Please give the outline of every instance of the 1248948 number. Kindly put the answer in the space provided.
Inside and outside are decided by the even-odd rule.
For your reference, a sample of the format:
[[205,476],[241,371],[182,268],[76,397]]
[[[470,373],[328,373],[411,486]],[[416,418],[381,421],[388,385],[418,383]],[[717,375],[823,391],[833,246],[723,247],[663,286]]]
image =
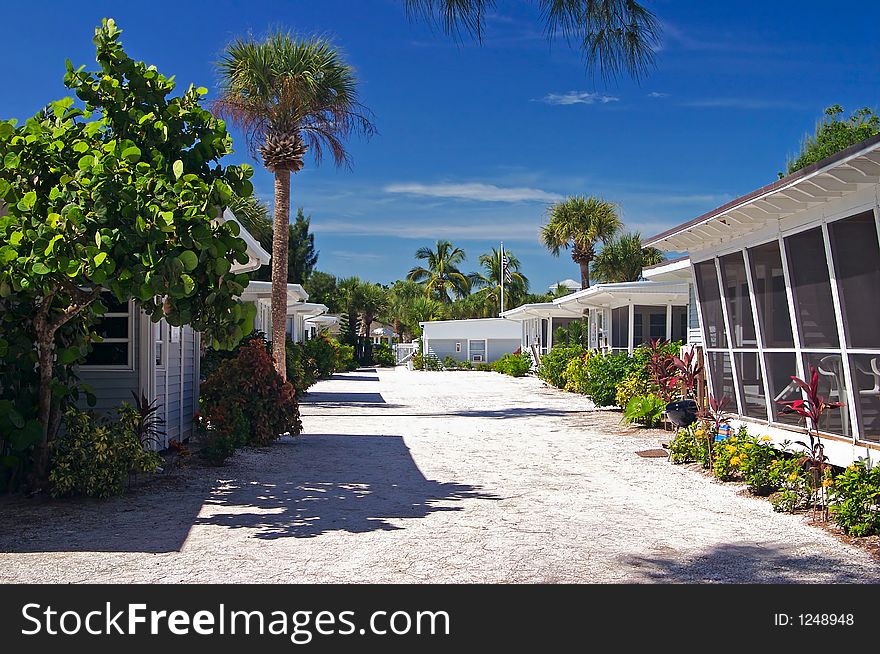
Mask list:
[[798,620],[801,626],[851,626],[855,623],[853,614],[846,614],[809,613],[798,615]]

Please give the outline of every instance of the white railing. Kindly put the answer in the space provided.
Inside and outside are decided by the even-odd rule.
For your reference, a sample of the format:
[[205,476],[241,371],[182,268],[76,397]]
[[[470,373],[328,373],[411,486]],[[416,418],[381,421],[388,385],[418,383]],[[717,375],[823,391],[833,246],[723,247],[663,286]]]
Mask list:
[[392,346],[395,356],[396,365],[402,365],[407,363],[418,351],[419,343],[399,343]]

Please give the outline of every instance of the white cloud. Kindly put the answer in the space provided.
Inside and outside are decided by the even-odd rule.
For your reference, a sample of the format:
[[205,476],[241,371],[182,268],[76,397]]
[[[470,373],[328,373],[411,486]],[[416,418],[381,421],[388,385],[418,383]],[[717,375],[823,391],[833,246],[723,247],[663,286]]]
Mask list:
[[527,187],[500,187],[492,184],[476,183],[457,183],[435,184],[407,183],[389,184],[383,188],[386,193],[415,195],[420,196],[446,198],[487,202],[554,202],[562,199],[561,195],[539,189]]
[[606,104],[619,101],[620,98],[613,96],[605,95],[595,92],[586,92],[570,91],[566,93],[550,93],[539,100],[546,104],[568,106],[566,105],[585,104],[589,105],[596,104]]
[[682,103],[683,106],[699,108],[726,108],[752,110],[757,110],[783,108],[796,108],[800,105],[791,101],[781,100],[772,100],[745,98],[719,97],[694,100]]
[[669,96],[671,94],[664,92],[660,92],[654,91],[647,94],[647,97],[654,98],[664,98]]
[[534,243],[538,240],[539,225],[538,221],[532,222],[512,223],[499,218],[489,221],[452,224],[444,221],[428,221],[422,224],[407,223],[403,221],[397,222],[357,222],[331,219],[312,224],[312,231],[316,233],[335,234],[344,234],[348,236],[380,236],[413,239],[437,239],[444,238],[456,241],[477,240],[502,240],[514,242],[524,241]]

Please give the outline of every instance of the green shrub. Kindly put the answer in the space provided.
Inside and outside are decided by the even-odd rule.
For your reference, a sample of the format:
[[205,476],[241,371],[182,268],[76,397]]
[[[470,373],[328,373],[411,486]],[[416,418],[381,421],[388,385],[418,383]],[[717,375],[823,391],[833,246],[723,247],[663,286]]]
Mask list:
[[338,344],[325,333],[320,333],[313,338],[306,341],[303,345],[306,354],[314,360],[318,373],[318,377],[322,379],[330,378],[337,369],[338,354],[337,353]]
[[624,380],[633,369],[638,360],[626,354],[609,353],[592,355],[587,361],[587,374],[586,393],[593,401],[596,406],[615,406],[618,385]]
[[443,358],[442,366],[444,370],[456,370],[461,368],[461,362],[451,356],[448,355]]
[[490,372],[494,372],[493,364],[485,362],[476,362],[474,365],[474,369],[477,371]]
[[628,407],[629,401],[638,396],[644,396],[650,393],[649,383],[646,376],[637,371],[632,371],[618,384],[615,399],[617,406],[623,407]]
[[750,492],[760,496],[767,496],[779,490],[778,480],[772,476],[772,466],[778,459],[790,456],[768,444],[771,438],[763,435],[755,443],[748,452],[746,457],[741,459],[739,466],[742,477],[747,484]]
[[283,381],[275,371],[272,360],[263,342],[255,340],[241,347],[236,357],[222,362],[215,372],[211,374],[201,386],[201,397],[202,415],[211,423],[215,418],[214,413],[218,407],[233,404],[240,408],[250,426],[250,444],[267,445],[284,433],[300,434],[302,426],[300,421],[295,389],[292,384]]
[[730,481],[740,476],[741,466],[748,458],[757,444],[757,439],[748,435],[747,430],[742,426],[737,433],[715,444],[713,454],[713,470],[716,477],[722,481]]
[[355,359],[355,350],[354,346],[341,343],[335,340],[331,341],[335,344],[336,360],[335,371],[352,371],[358,369],[358,363]]
[[373,346],[373,361],[375,365],[384,366],[389,366],[393,367],[396,363],[395,355],[390,346],[386,343],[380,343]]
[[198,414],[195,419],[195,438],[199,446],[198,453],[209,463],[213,465],[222,465],[231,457],[236,449],[245,445],[251,440],[250,427],[244,413],[238,405],[233,403],[213,405],[204,411],[210,418]]
[[628,403],[624,411],[623,421],[629,423],[637,423],[649,427],[659,424],[667,402],[661,398],[650,394],[648,395],[633,397]]
[[521,377],[527,375],[531,369],[532,363],[531,357],[527,354],[514,354],[506,353],[492,364],[492,368],[497,372],[515,377]]
[[770,496],[771,503],[777,512],[784,512],[793,513],[798,510],[806,509],[810,506],[812,493],[808,473],[799,459],[792,456],[784,456],[770,463],[769,476],[771,483],[779,490]]
[[425,370],[425,359],[424,355],[419,352],[413,354],[411,359],[413,366],[413,370]]
[[589,351],[584,353],[569,360],[563,373],[564,387],[566,391],[585,394],[588,388],[588,382],[587,361],[591,355]]
[[679,429],[674,439],[669,443],[671,462],[678,464],[696,462],[701,463],[704,468],[708,468],[710,459],[709,441],[704,427],[697,422],[686,428]]
[[64,429],[54,443],[49,480],[51,494],[56,497],[73,496],[84,496],[102,498],[123,494],[129,474],[154,472],[161,463],[161,458],[154,452],[145,450],[137,435],[138,412],[124,403],[117,412],[116,419],[98,416],[91,412],[68,408],[63,417]]
[[318,375],[318,370],[316,362],[312,357],[308,355],[303,345],[287,340],[286,345],[286,365],[287,381],[292,384],[298,396],[301,395],[316,382]]
[[880,533],[880,467],[869,468],[861,461],[852,464],[836,477],[830,485],[830,511],[836,523],[849,535],[861,537]]
[[558,347],[554,347],[546,354],[541,357],[537,372],[538,376],[545,381],[553,386],[560,388],[564,388],[565,384],[564,374],[569,361],[584,354],[585,350],[579,346],[562,346]]

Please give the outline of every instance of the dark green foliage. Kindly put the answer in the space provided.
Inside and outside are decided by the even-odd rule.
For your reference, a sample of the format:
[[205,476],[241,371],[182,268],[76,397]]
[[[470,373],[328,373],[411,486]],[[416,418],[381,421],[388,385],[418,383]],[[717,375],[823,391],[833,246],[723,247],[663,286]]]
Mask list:
[[145,450],[138,437],[139,411],[124,403],[118,411],[116,417],[100,417],[91,412],[80,411],[70,406],[64,414],[64,431],[55,442],[51,460],[51,471],[49,475],[50,491],[54,497],[81,496],[104,498],[123,493],[130,474],[154,472],[161,463],[160,457],[154,452]]
[[587,359],[587,371],[588,377],[586,387],[586,393],[597,406],[614,406],[616,402],[616,395],[618,386],[638,363],[638,359],[631,357],[624,353],[619,354],[610,353],[608,354],[597,354]]
[[537,373],[540,378],[552,385],[559,388],[564,388],[566,381],[564,375],[567,366],[572,359],[582,356],[586,350],[579,346],[561,346],[559,347],[554,347],[545,355],[541,357]]
[[708,468],[710,461],[710,452],[709,445],[711,436],[707,436],[704,427],[698,422],[686,428],[679,429],[675,437],[669,444],[670,457],[672,462],[678,464],[697,462],[701,463],[704,468]]
[[[295,222],[288,226],[288,272],[287,279],[288,283],[304,284],[311,276],[317,263],[318,254],[314,246],[314,235],[309,232],[311,216],[306,216],[300,206],[297,211]],[[263,266],[253,273],[256,280],[271,281],[271,266]],[[268,246],[260,241],[264,248],[271,251],[271,230]],[[313,298],[310,293],[310,301],[320,301]]]
[[[865,107],[855,111],[847,120],[840,120],[844,110],[840,105],[834,105],[825,109],[823,118],[817,125],[814,134],[805,136],[798,155],[787,162],[786,175],[797,171],[880,133],[880,118],[872,109]],[[784,177],[780,172],[779,177]]]
[[314,360],[316,368],[318,372],[318,377],[323,379],[332,376],[337,370],[337,343],[325,334],[318,334],[315,338],[307,340],[304,344],[305,353]]
[[341,309],[339,301],[336,276],[320,271],[313,271],[303,285],[309,296],[309,301],[326,305],[332,314],[338,313]]
[[880,533],[880,467],[868,468],[862,461],[854,463],[834,478],[833,483],[830,487],[830,511],[835,521],[847,534],[855,536],[866,536]]
[[416,353],[412,358],[414,370],[421,370],[438,371],[443,369],[443,365],[437,357],[433,356],[426,356],[420,353]]
[[633,282],[641,279],[643,268],[661,263],[664,259],[664,255],[659,249],[652,247],[643,247],[640,232],[634,232],[621,235],[605,243],[600,252],[596,255],[591,268],[591,275],[595,282],[608,283]]
[[275,371],[270,355],[262,341],[255,339],[239,348],[236,357],[223,361],[201,386],[201,416],[211,424],[218,410],[225,411],[229,404],[238,406],[245,416],[250,427],[250,443],[256,445],[267,445],[285,433],[299,434],[302,430],[294,386],[284,381]]
[[575,347],[587,348],[589,336],[588,324],[586,320],[576,320],[563,327],[558,327],[555,331],[553,337],[554,347]]
[[307,353],[305,348],[302,344],[293,342],[288,339],[286,343],[286,365],[287,381],[291,383],[299,396],[305,393],[318,379],[319,371],[315,360]]
[[532,358],[527,354],[516,354],[506,353],[492,364],[493,369],[497,372],[515,377],[521,377],[526,375],[530,372],[532,364]]
[[667,402],[662,398],[649,394],[650,395],[637,396],[630,399],[625,408],[623,418],[626,423],[636,423],[648,427],[653,427],[659,423]]
[[373,360],[376,365],[383,366],[394,366],[396,362],[394,353],[391,348],[387,343],[380,343],[373,346]]

